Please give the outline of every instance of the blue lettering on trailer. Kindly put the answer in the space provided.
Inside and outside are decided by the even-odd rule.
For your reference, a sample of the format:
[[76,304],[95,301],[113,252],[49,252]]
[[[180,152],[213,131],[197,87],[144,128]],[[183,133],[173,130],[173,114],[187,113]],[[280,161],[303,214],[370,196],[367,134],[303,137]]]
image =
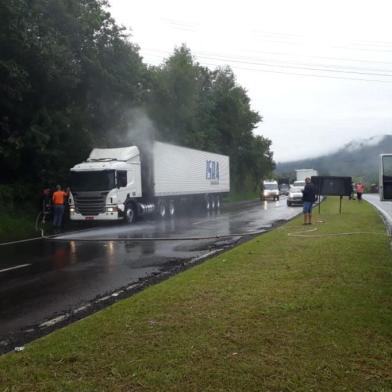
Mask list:
[[219,169],[219,162],[210,160],[207,160],[206,163],[206,179],[209,180],[215,181],[219,181],[219,174],[220,176]]

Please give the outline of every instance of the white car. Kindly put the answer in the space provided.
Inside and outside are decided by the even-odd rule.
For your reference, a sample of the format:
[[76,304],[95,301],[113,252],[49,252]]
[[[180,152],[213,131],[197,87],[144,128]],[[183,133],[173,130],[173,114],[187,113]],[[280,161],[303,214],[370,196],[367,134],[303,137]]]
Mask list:
[[302,199],[303,195],[302,190],[303,192],[303,188],[302,187],[292,186],[290,188],[289,194],[287,198],[287,205],[290,206],[295,205],[293,204],[301,205],[303,204],[303,200]]
[[264,181],[263,184],[263,192],[261,196],[261,200],[271,199],[274,200],[279,200],[279,189],[277,181]]

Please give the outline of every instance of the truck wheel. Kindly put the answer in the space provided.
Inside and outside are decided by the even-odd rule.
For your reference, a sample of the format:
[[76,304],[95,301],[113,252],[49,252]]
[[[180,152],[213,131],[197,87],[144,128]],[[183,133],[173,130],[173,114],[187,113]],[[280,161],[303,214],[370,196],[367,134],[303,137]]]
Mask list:
[[277,201],[279,201],[280,197],[278,195],[277,197]]
[[291,204],[291,203],[287,201],[287,206],[289,206],[290,208]]
[[162,219],[166,217],[166,203],[163,201],[162,201],[159,203],[158,212],[159,215]]
[[135,209],[133,205],[127,205],[125,211],[125,219],[128,224],[132,224],[135,222],[136,218],[136,213]]
[[172,218],[175,214],[175,204],[174,200],[170,200],[169,205],[169,214]]

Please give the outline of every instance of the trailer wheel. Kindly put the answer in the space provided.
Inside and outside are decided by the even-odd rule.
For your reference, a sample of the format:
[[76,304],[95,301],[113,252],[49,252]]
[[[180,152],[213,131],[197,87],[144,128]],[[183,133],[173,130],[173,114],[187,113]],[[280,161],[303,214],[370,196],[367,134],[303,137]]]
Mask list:
[[213,211],[216,207],[216,200],[214,195],[212,195],[210,199],[211,208]]
[[221,205],[220,197],[218,194],[216,197],[216,208],[219,209],[220,209]]
[[127,205],[125,211],[125,219],[128,224],[132,224],[135,222],[136,218],[136,212],[135,207],[131,204],[129,205]]
[[169,205],[169,214],[172,218],[175,214],[175,202],[174,200],[170,200]]
[[208,212],[209,211],[211,207],[210,198],[208,195],[205,198],[205,208]]
[[159,204],[158,211],[159,216],[162,218],[162,219],[166,217],[166,202],[162,200],[161,200]]

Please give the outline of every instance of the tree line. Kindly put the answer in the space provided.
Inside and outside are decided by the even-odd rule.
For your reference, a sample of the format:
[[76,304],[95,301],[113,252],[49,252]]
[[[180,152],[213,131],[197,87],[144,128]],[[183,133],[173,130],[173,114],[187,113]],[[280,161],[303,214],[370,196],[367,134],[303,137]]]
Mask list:
[[150,66],[144,63],[137,45],[132,42],[125,29],[117,25],[111,16],[106,0],[9,0],[0,4],[0,200],[11,196],[23,198],[26,192],[20,192],[21,188],[37,189],[43,186],[66,182],[69,168],[87,157],[91,148],[123,146],[131,143],[136,133],[150,132],[140,122],[141,112],[158,140],[229,155],[231,162],[232,189],[254,191],[262,177],[272,172],[274,165],[270,139],[253,135],[253,131],[262,119],[258,113],[252,110],[246,90],[237,83],[233,72],[228,66],[211,70],[200,65],[186,46],[179,46],[160,66]]

